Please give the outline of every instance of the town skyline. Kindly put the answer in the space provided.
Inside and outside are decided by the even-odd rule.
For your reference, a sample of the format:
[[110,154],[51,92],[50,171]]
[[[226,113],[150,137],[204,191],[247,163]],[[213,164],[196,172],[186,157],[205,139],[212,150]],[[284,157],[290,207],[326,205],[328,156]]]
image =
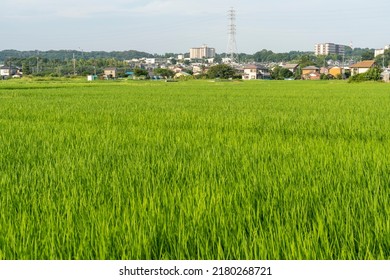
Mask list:
[[314,4],[307,0],[300,1],[299,4],[284,0],[271,3],[253,3],[248,0],[243,0],[238,4],[231,0],[207,2],[202,0],[196,2],[172,0],[158,1],[114,0],[108,2],[99,0],[93,1],[56,1],[40,0],[34,1],[18,0],[2,4],[4,12],[0,19],[3,27],[0,31],[1,40],[0,49],[33,50],[52,50],[67,49],[85,51],[109,51],[136,50],[151,53],[186,53],[191,48],[205,44],[216,49],[217,54],[227,52],[228,36],[228,10],[232,7],[237,11],[237,49],[239,53],[254,53],[262,49],[268,49],[275,52],[302,51],[313,51],[314,44],[329,42],[345,45],[351,45],[363,48],[377,49],[389,44],[390,39],[386,33],[387,12],[390,7],[390,3],[382,0],[374,6],[367,6],[367,2],[360,0],[346,3],[333,0],[328,1],[327,5]]

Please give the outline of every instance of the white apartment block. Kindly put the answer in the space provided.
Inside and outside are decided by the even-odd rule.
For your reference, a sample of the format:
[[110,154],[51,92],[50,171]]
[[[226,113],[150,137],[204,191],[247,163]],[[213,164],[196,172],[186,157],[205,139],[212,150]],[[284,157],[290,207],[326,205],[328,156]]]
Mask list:
[[205,45],[204,46],[197,48],[191,48],[190,51],[190,58],[193,59],[211,58],[215,57],[215,48],[210,48]]
[[380,49],[376,49],[375,52],[375,57],[380,56],[378,55],[382,55],[384,54],[386,50],[390,49],[390,45],[385,46],[384,48]]
[[315,45],[315,55],[329,55],[333,54],[342,55],[345,53],[345,46],[343,45],[331,43],[320,43]]

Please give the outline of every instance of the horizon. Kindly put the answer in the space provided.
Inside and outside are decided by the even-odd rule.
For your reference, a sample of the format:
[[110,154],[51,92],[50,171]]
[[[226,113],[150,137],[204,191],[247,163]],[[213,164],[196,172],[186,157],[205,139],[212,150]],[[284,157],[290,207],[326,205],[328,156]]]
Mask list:
[[[15,49],[0,49],[0,52],[10,51],[23,52],[62,52],[60,51],[69,52],[82,53],[103,52],[107,53],[118,52],[132,52],[132,51],[141,53],[145,53],[150,55],[154,55],[163,56],[166,54],[182,55],[189,54],[189,51],[185,52],[173,52],[169,51],[164,53],[151,53],[141,50],[130,49],[120,50],[88,50],[66,49],[49,49],[45,50],[39,49],[29,49],[25,50]],[[271,49],[260,49],[252,53],[237,52],[239,53],[237,54],[253,55],[258,52],[265,50],[270,51],[276,54],[279,53],[302,52],[303,53],[309,52],[314,53],[314,50],[291,50],[283,52],[277,52]],[[367,49],[371,50],[375,50],[374,48],[364,47],[355,47],[352,49],[360,49],[364,50]],[[225,52],[215,53],[218,55],[226,54],[226,50]]]

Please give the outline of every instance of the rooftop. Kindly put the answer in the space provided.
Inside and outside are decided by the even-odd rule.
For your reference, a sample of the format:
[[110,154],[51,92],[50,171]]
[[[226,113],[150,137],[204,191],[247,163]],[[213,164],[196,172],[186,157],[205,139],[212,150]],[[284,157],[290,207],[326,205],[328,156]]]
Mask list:
[[373,60],[364,60],[366,61],[362,61],[357,63],[350,66],[352,68],[371,68],[375,63],[375,61]]

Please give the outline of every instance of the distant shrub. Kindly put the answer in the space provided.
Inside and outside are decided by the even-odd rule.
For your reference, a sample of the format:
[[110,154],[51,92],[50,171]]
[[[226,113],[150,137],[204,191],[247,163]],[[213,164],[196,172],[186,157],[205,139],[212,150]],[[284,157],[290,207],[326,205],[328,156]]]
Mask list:
[[232,78],[235,80],[241,80],[242,79],[242,75],[239,73],[235,73]]
[[329,79],[328,75],[327,75],[323,73],[323,74],[320,75],[320,79],[323,80],[329,80]]
[[183,81],[194,80],[195,78],[195,77],[191,75],[187,76],[183,76],[185,75],[178,77],[177,79],[181,81]]
[[222,79],[227,79],[232,78],[235,76],[236,72],[234,68],[229,65],[223,64],[218,64],[220,65],[211,66],[208,71],[207,74],[208,78],[213,79],[219,78]]
[[359,74],[352,76],[349,78],[349,82],[357,82],[374,81],[378,81],[380,80],[381,70],[377,67],[369,69],[367,72],[360,74]]
[[285,68],[278,66],[277,66],[272,70],[271,75],[272,79],[278,80],[282,80],[292,78],[294,75],[291,71]]

